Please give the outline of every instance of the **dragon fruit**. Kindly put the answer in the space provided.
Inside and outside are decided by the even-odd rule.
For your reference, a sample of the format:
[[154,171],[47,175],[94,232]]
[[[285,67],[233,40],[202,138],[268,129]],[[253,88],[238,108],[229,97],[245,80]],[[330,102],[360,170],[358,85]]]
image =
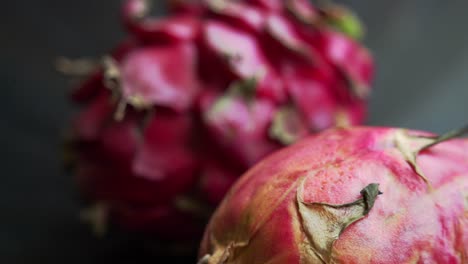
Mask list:
[[158,19],[148,16],[149,8],[146,0],[128,0],[123,4],[122,19],[130,34],[75,91],[71,97],[84,108],[73,122],[69,147],[77,180],[84,197],[92,206],[83,213],[84,218],[92,222],[98,232],[103,232],[109,223],[125,230],[155,233],[161,238],[182,239],[201,236],[208,217],[238,176],[262,157],[313,132],[337,125],[361,124],[365,116],[367,96],[373,72],[372,58],[358,40],[362,33],[353,15],[341,7],[329,5],[318,8],[302,0],[280,1],[249,0],[241,1],[170,1],[170,16]]
[[468,127],[455,133],[449,133],[438,137],[425,132],[393,128],[351,127],[331,129],[307,138],[268,157],[249,170],[232,188],[213,216],[206,230],[201,247],[201,263],[371,263],[468,263],[468,139],[448,140],[462,132],[468,132]]

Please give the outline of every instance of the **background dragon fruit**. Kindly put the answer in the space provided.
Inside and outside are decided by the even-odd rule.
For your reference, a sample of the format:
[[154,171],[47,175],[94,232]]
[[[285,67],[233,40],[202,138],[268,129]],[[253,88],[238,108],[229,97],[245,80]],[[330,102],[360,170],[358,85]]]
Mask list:
[[98,231],[102,232],[108,222],[128,230],[154,232],[160,236],[175,239],[199,236],[207,218],[237,177],[263,156],[309,134],[332,126],[360,124],[366,113],[365,99],[368,93],[373,70],[372,60],[367,50],[356,41],[362,33],[357,21],[352,14],[342,7],[331,5],[316,7],[303,0],[277,1],[273,0],[219,1],[171,1],[171,16],[160,19],[148,17],[148,2],[141,0],[129,0],[123,6],[122,19],[131,36],[103,60],[103,66],[93,73],[72,95],[73,99],[84,107],[73,123],[69,147],[78,184],[91,209],[84,212],[84,217],[93,222]]
[[438,137],[428,133],[396,128],[356,127],[331,129],[303,140],[292,146],[279,151],[260,162],[238,180],[214,214],[205,234],[201,249],[201,264],[224,263],[269,263],[274,264],[291,263],[468,263],[468,139],[447,140],[468,131],[468,127]]

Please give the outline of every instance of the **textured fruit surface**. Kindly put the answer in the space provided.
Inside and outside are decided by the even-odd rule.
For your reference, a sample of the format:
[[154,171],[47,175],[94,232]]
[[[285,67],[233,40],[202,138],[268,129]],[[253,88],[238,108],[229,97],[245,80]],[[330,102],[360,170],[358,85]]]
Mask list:
[[427,133],[402,129],[357,127],[353,128],[331,129],[303,140],[264,159],[242,176],[232,188],[213,216],[206,230],[200,253],[203,257],[199,263],[430,263],[468,263],[468,140],[454,139],[426,147],[437,139]]
[[347,10],[331,5],[316,8],[305,1],[294,0],[288,1],[171,1],[170,16],[158,19],[148,16],[148,1],[130,0],[123,3],[122,20],[130,36],[105,58],[103,64],[71,95],[83,108],[74,121],[69,144],[79,185],[85,199],[96,206],[84,215],[102,229],[109,220],[118,226],[132,230],[158,233],[161,237],[180,238],[200,235],[213,207],[217,205],[236,178],[262,157],[310,133],[338,125],[358,124],[363,121],[373,68],[372,60],[367,50],[359,44],[358,38],[361,34]]

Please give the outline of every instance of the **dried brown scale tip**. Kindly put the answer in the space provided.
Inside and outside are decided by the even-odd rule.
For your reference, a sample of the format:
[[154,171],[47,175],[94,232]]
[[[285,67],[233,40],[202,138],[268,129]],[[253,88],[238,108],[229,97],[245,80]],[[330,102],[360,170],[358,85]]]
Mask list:
[[361,99],[365,99],[369,97],[370,93],[369,87],[362,86],[354,82],[349,76],[345,76],[346,79],[349,84],[347,87],[348,87],[352,95],[356,98]]
[[441,136],[434,138],[434,142],[431,143],[421,148],[419,151],[420,152],[440,143],[455,138],[462,136],[468,133],[468,125],[466,125],[466,126],[459,129],[457,129],[453,130],[441,135]]
[[197,263],[198,264],[209,264],[210,255],[206,254],[208,255],[203,256]]
[[181,197],[176,198],[174,202],[176,208],[177,208],[183,212],[189,213],[190,214],[198,218],[202,219],[206,219],[210,217],[213,212],[213,208],[212,208],[208,206],[204,203],[192,197],[185,196],[181,196]]
[[[413,135],[409,134],[406,130],[402,130],[396,134],[395,143],[397,147],[410,165],[421,178],[425,181],[430,191],[432,188],[431,184],[420,168],[417,163],[417,158],[420,153],[421,152],[441,143],[461,136],[468,133],[468,124],[467,126],[457,129],[450,131],[439,136],[427,136]],[[421,141],[416,147],[409,142],[416,140]]]
[[[402,129],[395,133],[395,137],[394,142],[396,147],[407,162],[421,179],[425,182],[429,190],[432,189],[430,181],[427,178],[417,164],[417,156],[421,148],[419,147],[414,148],[412,142],[414,138],[410,135],[409,135],[407,130]],[[424,141],[429,139],[423,138]]]
[[382,194],[379,190],[379,184],[374,183],[370,184],[360,191],[362,198],[350,203],[338,205],[323,203],[307,203],[303,201],[304,180],[299,188],[297,196],[300,215],[302,219],[303,228],[307,233],[309,241],[309,245],[321,260],[325,263],[329,263],[331,259],[333,243],[337,240],[344,230],[350,225],[366,216],[372,208],[378,195]]
[[294,143],[300,138],[304,137],[307,132],[307,130],[303,123],[303,120],[299,116],[296,109],[292,106],[284,106],[277,111],[272,121],[272,124],[269,130],[269,134],[271,138],[275,139],[285,145],[289,145]]
[[121,73],[118,64],[116,60],[110,56],[104,56],[102,60],[101,59],[101,63],[103,70],[103,81],[104,85],[107,89],[111,90],[112,94],[111,100],[116,104],[114,118],[116,121],[120,121],[124,119],[125,113],[127,106],[127,102],[122,98],[122,94]]
[[104,83],[106,87],[114,92],[121,94],[121,75],[120,70],[118,64],[115,59],[109,56],[105,56],[102,60],[102,66],[104,70]]
[[106,234],[108,230],[109,218],[109,205],[105,202],[99,202],[87,208],[81,210],[80,215],[80,220],[90,225],[94,234],[98,237],[102,237]]
[[59,57],[54,61],[55,69],[59,72],[67,76],[74,77],[84,77],[89,75],[99,67],[99,63],[93,59],[85,58],[73,59],[65,57]]
[[114,114],[114,119],[117,121],[121,121],[123,120],[125,116],[125,112],[127,108],[127,101],[121,98],[118,103]]

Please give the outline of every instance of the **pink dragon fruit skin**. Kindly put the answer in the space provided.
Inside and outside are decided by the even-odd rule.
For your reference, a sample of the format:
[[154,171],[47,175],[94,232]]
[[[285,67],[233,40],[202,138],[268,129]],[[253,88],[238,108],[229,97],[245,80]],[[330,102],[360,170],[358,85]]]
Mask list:
[[327,7],[317,8],[302,0],[276,1],[171,1],[171,14],[163,19],[148,17],[148,2],[143,0],[126,0],[123,6],[122,20],[130,35],[104,60],[104,64],[75,90],[71,97],[84,108],[73,122],[71,144],[77,181],[85,199],[91,203],[105,205],[104,220],[127,230],[153,232],[162,237],[173,238],[198,237],[201,233],[207,218],[239,175],[264,156],[313,132],[337,125],[350,125],[362,123],[366,112],[366,99],[373,73],[373,61],[367,50],[355,38],[331,23]]
[[309,137],[264,159],[243,175],[231,189],[214,214],[205,232],[200,253],[200,264],[231,263],[391,263],[468,263],[468,139],[446,140],[456,134],[447,134],[438,138],[429,133],[395,128],[353,127],[331,129]]

